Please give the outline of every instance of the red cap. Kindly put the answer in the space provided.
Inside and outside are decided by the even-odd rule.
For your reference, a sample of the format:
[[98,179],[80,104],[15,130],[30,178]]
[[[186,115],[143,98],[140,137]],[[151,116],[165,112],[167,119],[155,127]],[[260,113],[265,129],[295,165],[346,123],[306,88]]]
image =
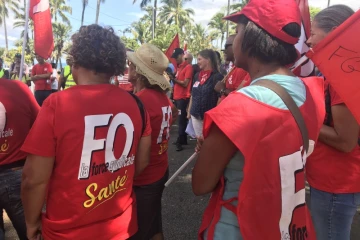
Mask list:
[[297,23],[301,27],[301,17],[300,10],[295,0],[250,0],[250,2],[240,11],[234,14],[225,17],[224,19],[237,23],[240,15],[244,15],[250,20],[263,29],[271,35],[287,43],[291,44],[295,44],[298,42],[299,38],[292,37],[282,30],[285,26],[291,23]]

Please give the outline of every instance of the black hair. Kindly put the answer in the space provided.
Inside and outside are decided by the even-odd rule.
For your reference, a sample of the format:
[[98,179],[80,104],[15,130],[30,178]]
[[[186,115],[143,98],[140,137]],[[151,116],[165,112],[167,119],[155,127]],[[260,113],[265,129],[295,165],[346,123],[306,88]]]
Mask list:
[[215,51],[216,54],[219,61],[220,64],[221,62],[221,54],[217,51]]
[[352,15],[354,14],[354,11],[349,7],[345,5],[333,5],[319,12],[314,18],[314,22],[316,22],[317,27],[328,33],[340,25],[345,21]]
[[51,63],[52,67],[52,68],[56,68],[56,63]]
[[123,75],[126,67],[126,48],[112,28],[104,28],[93,23],[92,25],[80,27],[79,31],[72,36],[73,43],[69,54],[72,58],[74,64],[90,70],[92,70],[98,73],[104,73],[112,76]]
[[209,59],[211,63],[212,69],[215,71],[219,71],[219,65],[218,60],[216,54],[213,50],[209,49],[206,49],[201,51],[197,54],[199,55],[206,59]]
[[[248,53],[249,57],[253,57],[264,63],[272,62],[276,62],[283,66],[285,66],[294,63],[298,57],[297,51],[294,45],[285,42],[273,36],[272,36],[263,29],[259,27],[253,22],[248,19],[245,15],[241,15],[238,23],[245,25],[245,30],[242,45],[242,51]],[[283,31],[289,35],[296,38],[300,37],[301,33],[301,27],[296,23],[290,23],[283,28]]]

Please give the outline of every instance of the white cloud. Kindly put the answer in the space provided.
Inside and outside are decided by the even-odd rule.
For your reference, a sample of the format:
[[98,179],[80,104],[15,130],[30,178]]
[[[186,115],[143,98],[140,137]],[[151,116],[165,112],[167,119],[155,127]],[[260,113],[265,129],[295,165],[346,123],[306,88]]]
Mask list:
[[145,12],[130,12],[125,15],[131,16],[134,16],[139,19],[144,16]]

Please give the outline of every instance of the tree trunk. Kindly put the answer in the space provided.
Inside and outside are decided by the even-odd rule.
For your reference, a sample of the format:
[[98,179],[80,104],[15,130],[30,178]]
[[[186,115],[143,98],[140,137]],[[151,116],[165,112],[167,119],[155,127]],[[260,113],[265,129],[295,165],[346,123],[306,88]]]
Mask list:
[[328,8],[330,5],[330,0],[328,0]]
[[[229,21],[227,21],[227,25],[226,38],[230,37],[229,36]],[[230,0],[228,0],[227,15],[231,14],[230,13]]]
[[60,69],[62,69],[62,63],[61,58],[59,59]]
[[100,0],[97,0],[97,4],[96,15],[96,19],[95,23],[98,24],[99,13],[100,7]]
[[156,32],[156,26],[157,12],[157,0],[155,0],[154,3],[154,14],[153,12],[154,16],[154,32]]
[[84,2],[83,4],[82,15],[81,22],[81,26],[83,26],[84,19],[84,15],[86,6]]
[[223,47],[224,35],[224,33],[222,33],[221,36],[221,49]]
[[6,19],[5,12],[3,15],[3,21],[5,33],[5,38],[6,46],[7,47],[5,48],[7,53],[8,49],[8,39],[7,32]]

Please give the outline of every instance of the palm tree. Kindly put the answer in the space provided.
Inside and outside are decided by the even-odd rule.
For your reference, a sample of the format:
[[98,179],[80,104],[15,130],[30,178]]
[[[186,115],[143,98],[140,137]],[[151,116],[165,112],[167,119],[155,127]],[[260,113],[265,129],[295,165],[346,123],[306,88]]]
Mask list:
[[83,26],[84,18],[85,8],[86,8],[88,4],[88,0],[82,0],[82,8],[83,6],[82,11],[81,26]]
[[239,0],[240,2],[241,3],[237,3],[230,5],[230,0],[229,1],[229,3],[228,3],[230,7],[230,9],[236,12],[241,10],[247,3],[248,5],[249,0]]
[[[15,19],[15,21],[13,25],[13,28],[23,28],[20,37],[23,38],[25,34],[25,24],[26,24],[25,20],[26,16],[25,15],[26,3],[27,1],[25,0],[24,2],[24,6],[20,8],[20,11],[16,14]],[[30,49],[30,44],[29,31],[31,31],[32,40],[34,37],[34,28],[32,19],[29,18],[28,25],[28,31],[26,37],[27,40],[26,51],[27,54],[30,54],[31,50]],[[21,41],[22,43],[22,40]]]
[[19,8],[20,0],[0,0],[0,26],[3,25],[4,27],[5,36],[6,48],[5,48],[7,52],[8,48],[8,40],[7,31],[6,20],[9,16],[9,10],[10,10],[15,13],[15,15],[19,12],[17,11]]
[[[153,21],[152,19],[154,26],[154,28],[153,26],[155,32],[156,32],[156,28],[157,12],[157,0],[154,0],[154,6],[152,10],[153,12]],[[146,7],[147,6],[149,6],[147,5],[153,1],[151,0],[141,0],[140,5],[140,6],[142,9]],[[134,4],[137,0],[134,0],[133,3]]]
[[150,33],[149,28],[150,30],[150,25],[148,22],[138,21],[139,22],[134,22],[132,25],[132,33],[137,41],[142,45],[142,44],[147,42],[151,39],[150,37]]
[[101,3],[104,3],[106,1],[104,0],[97,0],[97,4],[96,15],[96,19],[95,23],[98,24],[98,20],[100,11],[100,7]]
[[70,34],[71,30],[71,26],[61,23],[53,23],[54,43],[54,51],[56,62],[56,66],[60,60],[60,66],[62,69],[62,64],[61,59],[64,47],[65,42],[69,39]]
[[223,45],[225,34],[227,31],[227,23],[223,19],[225,15],[225,14],[221,12],[220,12],[216,14],[215,14],[210,21],[208,25],[209,25],[210,29],[211,28],[215,31],[219,33],[220,36],[221,34],[221,46],[223,46]]
[[51,16],[53,17],[55,22],[57,22],[57,17],[60,16],[63,22],[69,25],[70,25],[70,22],[68,18],[65,13],[73,14],[72,13],[72,7],[67,5],[65,0],[50,0],[50,8]]
[[166,21],[170,25],[173,21],[178,27],[182,28],[188,23],[192,21],[192,20],[191,16],[195,14],[194,10],[189,8],[188,9],[184,9],[184,5],[187,1],[188,2],[192,0],[162,0],[161,2],[165,5],[161,8],[161,12],[159,14],[161,21]]

